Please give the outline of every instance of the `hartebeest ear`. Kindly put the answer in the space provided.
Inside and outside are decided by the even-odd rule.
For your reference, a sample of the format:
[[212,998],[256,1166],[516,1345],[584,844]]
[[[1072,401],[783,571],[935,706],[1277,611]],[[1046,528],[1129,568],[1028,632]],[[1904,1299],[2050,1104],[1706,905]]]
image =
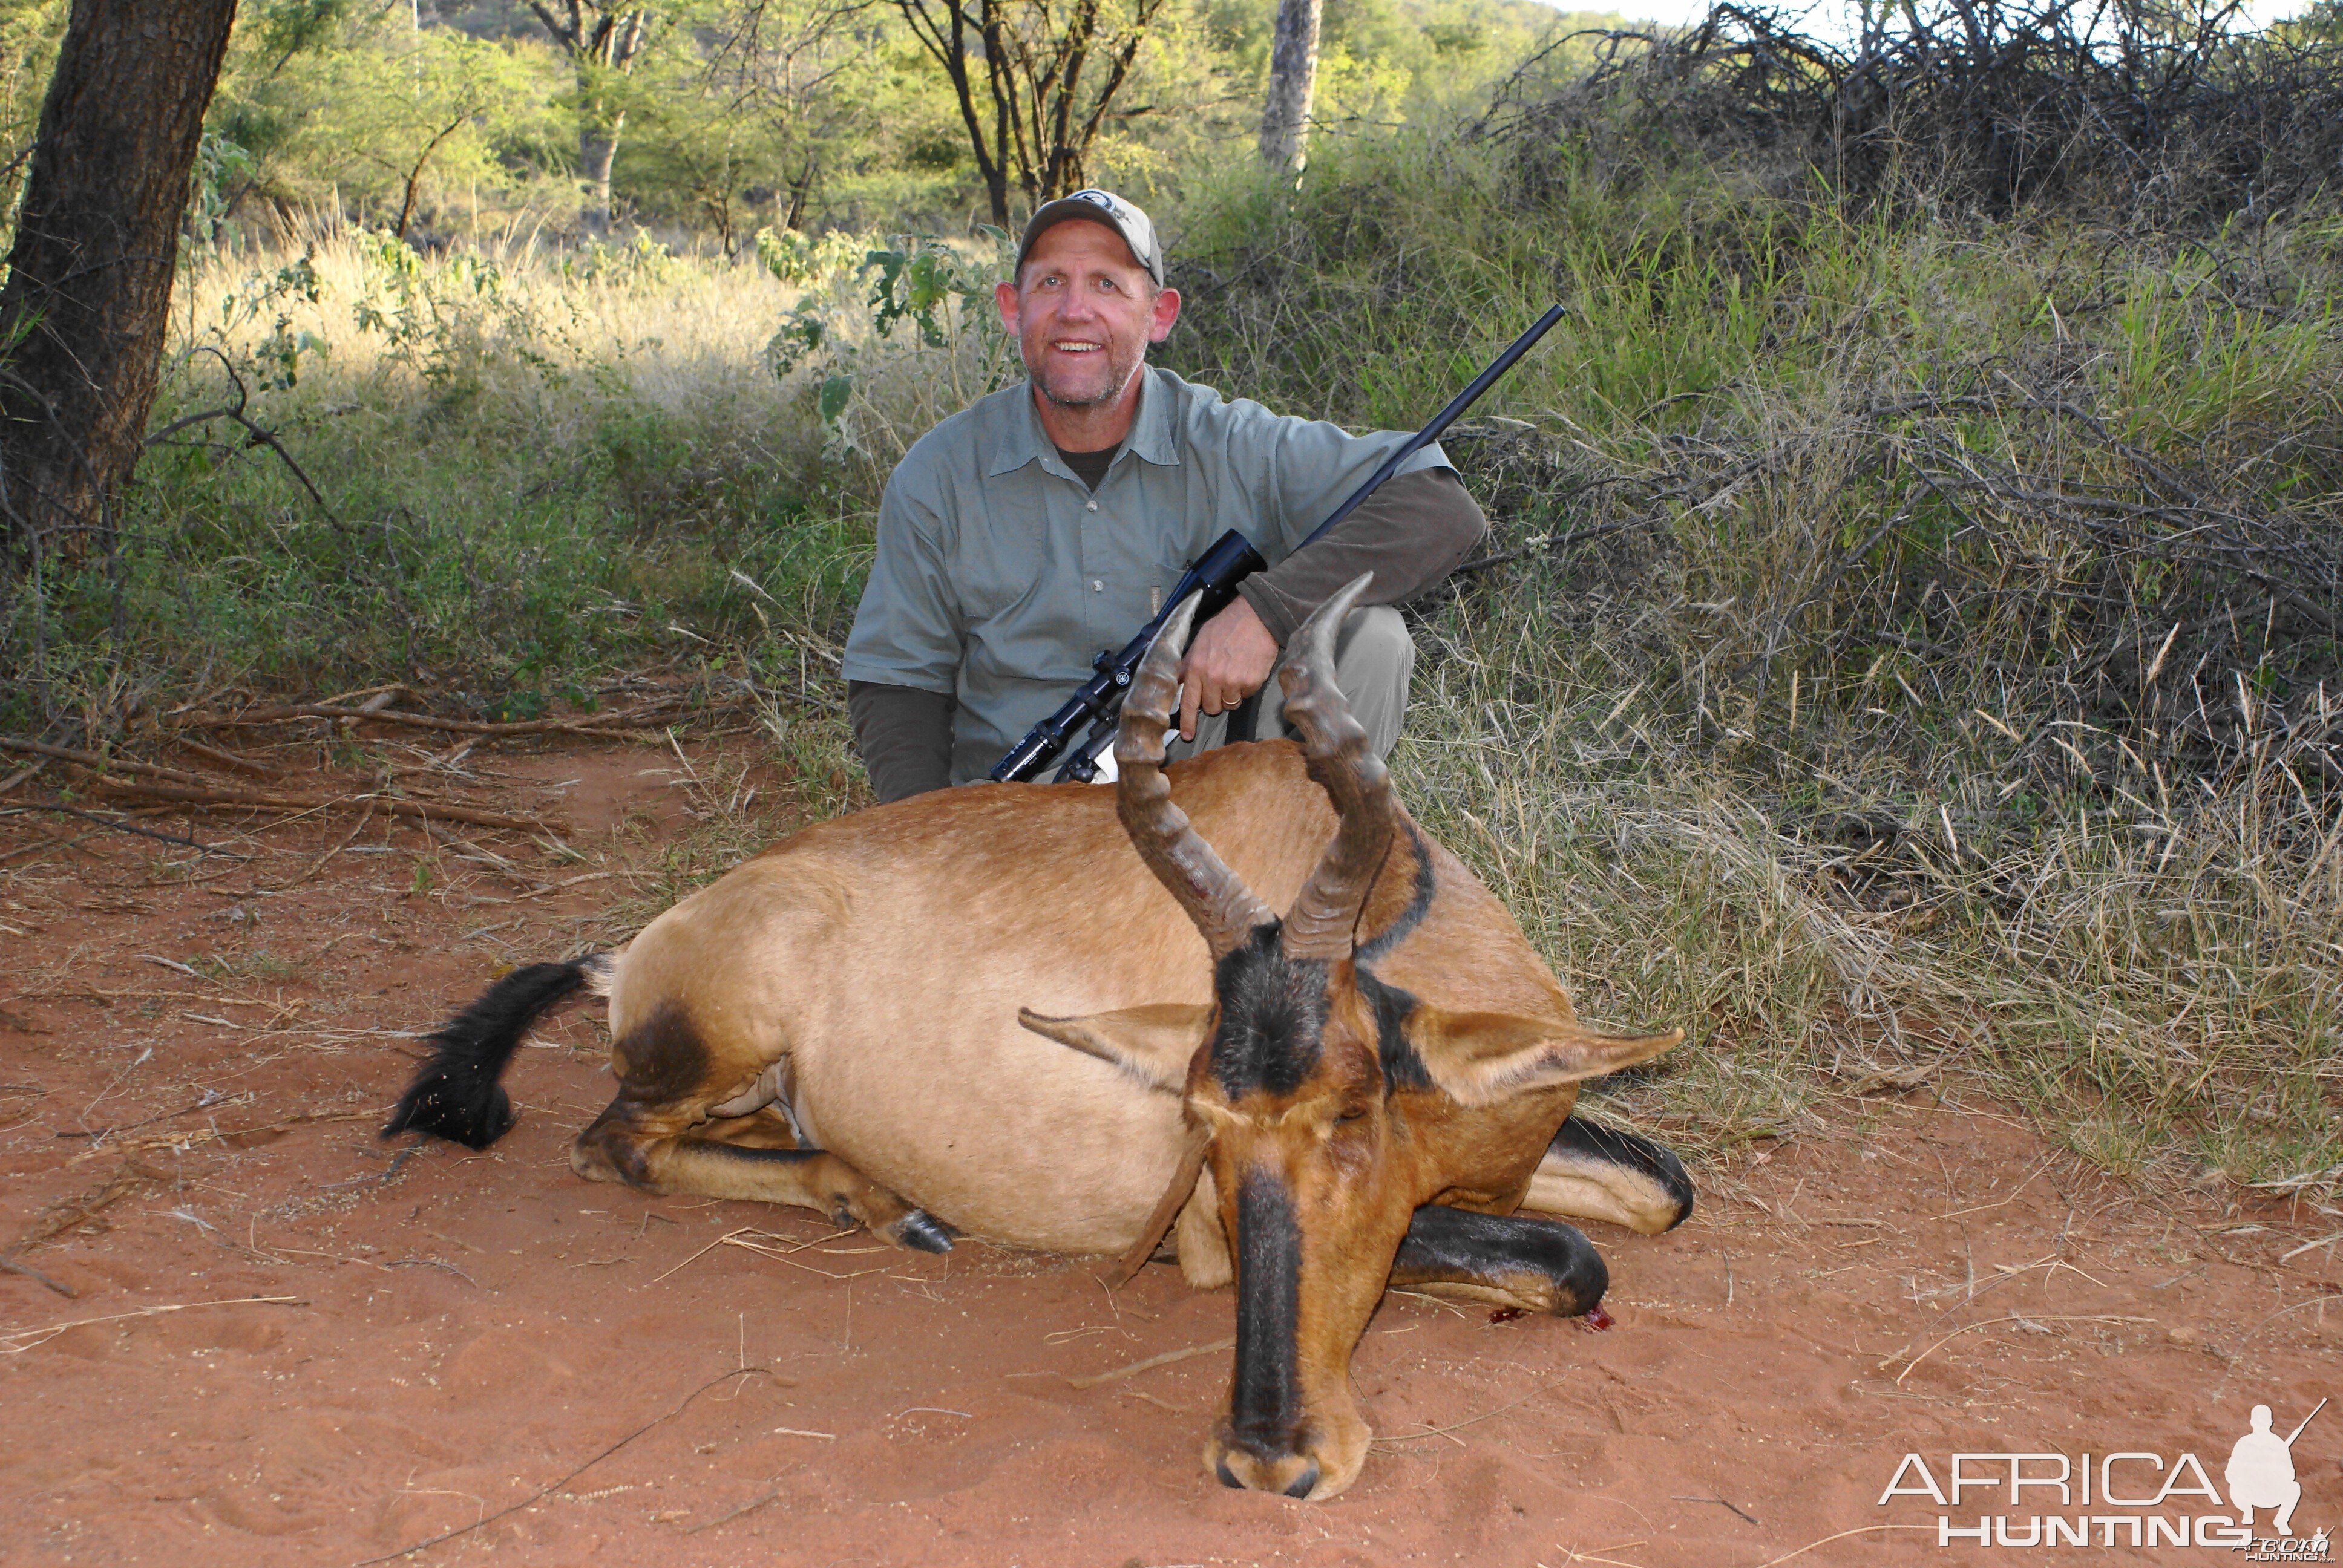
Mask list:
[[1081,1017],[1051,1019],[1021,1008],[1018,1021],[1028,1030],[1109,1062],[1141,1085],[1176,1094],[1184,1091],[1191,1061],[1204,1038],[1212,1010],[1209,1004],[1152,1004]]
[[1489,1105],[1513,1094],[1603,1075],[1655,1057],[1684,1039],[1681,1029],[1656,1035],[1612,1035],[1579,1024],[1490,1012],[1453,1012],[1421,1006],[1408,1018],[1406,1032],[1432,1081],[1459,1102],[1470,1106]]

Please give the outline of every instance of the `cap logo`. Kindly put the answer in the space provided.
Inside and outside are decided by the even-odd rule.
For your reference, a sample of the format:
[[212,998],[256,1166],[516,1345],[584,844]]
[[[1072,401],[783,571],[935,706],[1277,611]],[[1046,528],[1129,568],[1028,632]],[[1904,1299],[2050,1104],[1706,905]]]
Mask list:
[[1161,247],[1151,219],[1140,209],[1125,202],[1111,192],[1098,187],[1085,187],[1043,204],[1029,220],[1017,253],[1017,263],[1021,270],[1039,234],[1052,223],[1075,216],[1067,207],[1077,202],[1099,213],[1101,220],[1114,228],[1130,246],[1131,253],[1160,286],[1164,281]]

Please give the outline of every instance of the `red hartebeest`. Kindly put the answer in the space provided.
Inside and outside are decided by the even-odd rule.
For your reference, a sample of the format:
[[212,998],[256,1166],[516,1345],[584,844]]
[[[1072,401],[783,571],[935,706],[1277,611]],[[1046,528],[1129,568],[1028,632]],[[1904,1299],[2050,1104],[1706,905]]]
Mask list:
[[1363,578],[1310,618],[1280,679],[1304,741],[1229,747],[1165,769],[1163,739],[1192,607],[1167,628],[1125,705],[1114,792],[1080,785],[949,789],[809,828],[676,905],[620,951],[515,971],[444,1028],[385,1132],[416,1129],[485,1147],[512,1122],[498,1078],[530,1022],[581,987],[609,996],[617,1096],[572,1148],[580,1174],[660,1191],[805,1204],[919,1250],[946,1250],[954,1231],[1079,1254],[1151,1247],[1175,1206],[1178,1261],[1192,1284],[1237,1284],[1237,1354],[1230,1406],[1204,1456],[1224,1483],[1323,1499],[1356,1479],[1371,1436],[1347,1386],[1351,1352],[1387,1284],[1405,1284],[1569,1316],[1594,1306],[1608,1279],[1582,1232],[1523,1207],[1664,1231],[1690,1211],[1683,1168],[1659,1146],[1571,1116],[1578,1081],[1657,1055],[1682,1037],[1589,1030],[1497,900],[1410,819],[1331,680],[1332,633],[1366,583]]

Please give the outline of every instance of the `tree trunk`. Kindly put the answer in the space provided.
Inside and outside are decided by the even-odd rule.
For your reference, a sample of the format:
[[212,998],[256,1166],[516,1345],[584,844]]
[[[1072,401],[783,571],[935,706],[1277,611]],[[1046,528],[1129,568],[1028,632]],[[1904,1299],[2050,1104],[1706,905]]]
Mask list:
[[580,213],[581,232],[598,237],[608,235],[611,222],[611,168],[626,116],[621,113],[603,123],[582,123],[579,134],[579,165],[583,196]]
[[605,78],[628,75],[647,38],[648,11],[606,9],[606,0],[566,0],[565,14],[558,14],[542,0],[528,0],[529,7],[575,65],[579,93],[579,173],[581,184],[580,227],[583,235],[598,237],[608,234],[611,219],[610,167],[626,116],[623,108],[611,112]]
[[0,342],[15,345],[0,374],[0,509],[7,543],[0,570],[23,568],[43,550],[75,557],[106,548],[111,535],[114,498],[135,467],[156,384],[179,237],[204,115],[216,82],[236,10],[234,0],[75,0],[45,106],[0,307]]
[[1322,0],[1280,0],[1274,32],[1267,99],[1259,144],[1262,157],[1272,168],[1301,173],[1306,163],[1306,138],[1318,60]]
[[799,176],[788,182],[789,202],[782,227],[789,230],[799,230],[809,202],[809,196],[819,174],[819,159],[809,153]]

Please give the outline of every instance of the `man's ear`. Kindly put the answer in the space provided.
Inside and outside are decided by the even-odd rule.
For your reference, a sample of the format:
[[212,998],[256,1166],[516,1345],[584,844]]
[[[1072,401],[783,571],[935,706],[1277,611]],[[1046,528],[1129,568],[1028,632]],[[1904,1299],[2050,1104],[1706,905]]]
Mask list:
[[1210,1004],[1153,1004],[1076,1018],[1050,1018],[1021,1008],[1018,1020],[1025,1029],[1104,1060],[1145,1087],[1173,1094],[1184,1091],[1191,1060],[1204,1040],[1212,1011]]
[[1614,1035],[1591,1030],[1581,1024],[1491,1012],[1453,1012],[1421,1006],[1409,1017],[1404,1031],[1432,1081],[1462,1105],[1491,1105],[1512,1095],[1602,1075],[1652,1059],[1684,1039],[1682,1029],[1654,1035]]
[[1160,343],[1166,340],[1179,315],[1182,301],[1179,290],[1167,286],[1159,290],[1151,303],[1149,337],[1151,342]]
[[1015,283],[1009,281],[996,282],[995,290],[996,307],[1004,329],[1012,341],[1019,336],[1019,299]]

